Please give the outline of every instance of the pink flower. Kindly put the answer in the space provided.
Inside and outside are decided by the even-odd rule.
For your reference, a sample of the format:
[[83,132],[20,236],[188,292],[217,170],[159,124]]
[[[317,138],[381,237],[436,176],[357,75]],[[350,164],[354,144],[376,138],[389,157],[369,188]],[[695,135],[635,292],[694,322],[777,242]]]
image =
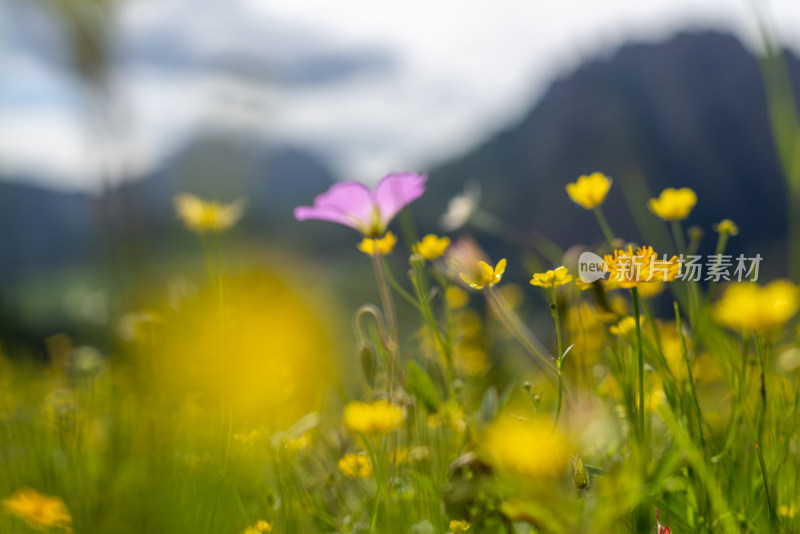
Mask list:
[[300,221],[311,219],[325,220],[352,227],[368,237],[375,238],[381,236],[385,231],[390,221],[405,207],[424,193],[427,176],[411,173],[397,173],[384,176],[372,191],[362,183],[349,181],[334,184],[329,190],[315,198],[313,206],[299,206],[294,209],[295,218]]

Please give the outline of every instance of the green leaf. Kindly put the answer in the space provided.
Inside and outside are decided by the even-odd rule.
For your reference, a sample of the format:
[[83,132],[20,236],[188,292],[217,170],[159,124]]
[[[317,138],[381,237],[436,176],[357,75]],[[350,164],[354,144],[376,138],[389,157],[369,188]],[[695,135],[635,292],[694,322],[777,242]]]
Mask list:
[[440,403],[440,395],[428,373],[418,364],[412,360],[408,362],[407,369],[408,388],[414,397],[419,401],[431,412],[436,412]]

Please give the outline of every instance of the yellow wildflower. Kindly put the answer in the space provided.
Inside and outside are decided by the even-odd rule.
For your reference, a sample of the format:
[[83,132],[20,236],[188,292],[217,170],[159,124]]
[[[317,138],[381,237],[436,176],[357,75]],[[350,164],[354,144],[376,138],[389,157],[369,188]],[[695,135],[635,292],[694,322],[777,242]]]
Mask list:
[[613,255],[606,255],[604,259],[607,265],[609,274],[606,284],[607,289],[624,288],[628,289],[647,283],[653,284],[666,281],[673,281],[677,275],[680,265],[678,257],[674,256],[668,260],[659,258],[652,247],[640,247],[634,252],[633,247],[629,246],[627,250],[623,249],[616,249]]
[[787,505],[783,504],[783,505],[778,506],[777,512],[779,516],[783,517],[790,518],[790,519],[795,517],[798,511],[797,507],[793,504]]
[[453,285],[448,287],[445,291],[445,299],[448,305],[452,309],[459,309],[465,307],[469,301],[469,294],[458,286]]
[[368,458],[361,454],[356,454],[348,453],[338,461],[338,468],[347,478],[364,478],[369,477],[372,473],[372,467]]
[[259,520],[255,525],[247,528],[243,532],[243,534],[267,534],[272,532],[272,525],[264,520]]
[[200,234],[211,232],[222,232],[229,229],[237,223],[244,211],[244,203],[241,199],[231,203],[223,204],[213,201],[206,201],[192,194],[178,194],[174,200],[175,208],[179,217],[188,229]]
[[566,191],[572,201],[586,209],[593,209],[602,204],[612,184],[611,178],[599,172],[595,172],[590,175],[581,175],[576,182],[567,184]]
[[553,270],[549,270],[543,273],[535,273],[530,283],[532,285],[547,288],[555,288],[568,283],[574,278],[569,273],[565,266],[561,266]]
[[725,234],[733,236],[738,235],[739,231],[738,227],[735,222],[730,219],[724,219],[718,223],[713,226],[714,230],[721,234]]
[[299,452],[307,449],[311,446],[311,441],[309,436],[306,432],[298,437],[293,439],[289,439],[286,443],[286,447],[289,451],[294,452]]
[[442,256],[449,246],[451,241],[449,237],[438,237],[433,234],[428,234],[418,243],[414,244],[413,248],[414,252],[418,254],[427,260],[433,260]]
[[800,296],[797,286],[786,280],[777,280],[763,287],[753,282],[731,284],[726,290],[721,299],[717,302],[712,311],[714,319],[721,325],[734,330],[745,332],[762,332],[777,329],[789,320],[797,311],[800,306]]
[[649,204],[650,210],[663,220],[682,220],[688,217],[697,202],[697,197],[695,192],[689,188],[673,189],[675,188],[668,188],[663,190],[658,198],[650,199]]
[[552,423],[540,420],[528,422],[508,417],[504,417],[489,427],[481,443],[482,451],[488,461],[502,472],[511,475],[536,479],[555,479],[562,475],[567,465],[568,457],[568,444],[566,438],[558,431],[553,431]]
[[385,401],[377,401],[372,403],[352,402],[346,405],[344,409],[344,416],[345,426],[352,432],[370,435],[380,435],[387,434],[398,428],[404,418],[404,413],[401,408]]
[[397,241],[396,237],[393,233],[389,231],[383,237],[375,239],[369,238],[365,238],[358,244],[358,249],[368,255],[373,255],[377,253],[381,255],[387,255],[392,251]]
[[72,519],[68,510],[61,498],[43,495],[32,489],[26,488],[17,491],[10,497],[3,500],[3,507],[6,512],[23,520],[32,527],[39,529],[56,528],[71,531]]
[[[635,330],[636,322],[635,318],[631,316],[627,316],[620,321],[617,325],[612,325],[608,330],[613,334],[619,336],[625,336],[629,334]],[[644,317],[640,317],[639,325],[641,325],[644,321]]]
[[487,286],[491,287],[499,283],[506,268],[507,263],[505,259],[501,259],[494,269],[484,261],[479,261],[478,265],[480,273],[478,277],[473,279],[468,275],[464,273],[459,273],[462,280],[472,288],[480,290]]
[[472,525],[468,521],[464,520],[450,520],[449,526],[450,534],[461,534],[468,531]]

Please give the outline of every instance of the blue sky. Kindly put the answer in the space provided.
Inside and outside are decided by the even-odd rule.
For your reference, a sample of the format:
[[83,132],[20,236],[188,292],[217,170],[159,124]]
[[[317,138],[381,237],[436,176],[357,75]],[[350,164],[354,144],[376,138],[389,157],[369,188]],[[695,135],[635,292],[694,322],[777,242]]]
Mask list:
[[[266,143],[291,143],[319,152],[342,178],[373,181],[389,171],[420,169],[464,151],[520,117],[556,76],[567,73],[587,58],[607,56],[626,41],[660,41],[681,30],[710,28],[733,32],[749,47],[755,47],[755,23],[746,0],[624,0],[548,2],[537,0],[405,0],[401,2],[357,0],[127,0],[118,12],[110,29],[114,48],[112,87],[125,127],[121,136],[99,140],[88,126],[86,97],[68,65],[68,56],[57,26],[33,0],[0,0],[0,173],[61,189],[98,190],[97,147],[116,156],[136,173],[145,173],[200,131],[240,132]],[[800,3],[790,0],[770,0],[768,12],[777,32],[793,49],[800,49]]]

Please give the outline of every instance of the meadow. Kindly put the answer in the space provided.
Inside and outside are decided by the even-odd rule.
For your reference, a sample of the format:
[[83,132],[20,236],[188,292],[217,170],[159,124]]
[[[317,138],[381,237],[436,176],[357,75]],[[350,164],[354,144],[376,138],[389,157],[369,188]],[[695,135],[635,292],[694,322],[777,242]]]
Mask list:
[[[388,533],[795,532],[800,526],[797,478],[800,466],[797,416],[800,363],[799,290],[793,281],[759,279],[759,258],[724,253],[740,229],[728,218],[708,230],[718,239],[714,256],[698,257],[699,230],[685,228],[699,199],[690,188],[668,189],[647,202],[652,214],[672,231],[673,251],[626,242],[609,225],[602,210],[606,196],[619,193],[610,177],[594,172],[564,186],[576,209],[593,210],[605,239],[589,249],[569,249],[526,279],[512,279],[505,266],[521,264],[521,258],[489,258],[464,229],[478,204],[468,193],[452,199],[446,217],[455,237],[418,234],[405,208],[426,193],[425,175],[389,174],[373,188],[354,182],[339,183],[295,211],[296,219],[343,225],[374,275],[353,282],[372,287],[373,301],[351,311],[350,321],[330,322],[324,296],[272,274],[238,272],[227,259],[225,236],[249,207],[180,195],[175,200],[176,217],[195,235],[206,275],[147,296],[147,305],[120,315],[113,325],[114,350],[108,355],[61,334],[47,338],[48,362],[37,362],[5,352],[0,359],[0,487],[2,532],[154,533],[365,532]],[[403,220],[399,237],[390,228],[396,216]]]

